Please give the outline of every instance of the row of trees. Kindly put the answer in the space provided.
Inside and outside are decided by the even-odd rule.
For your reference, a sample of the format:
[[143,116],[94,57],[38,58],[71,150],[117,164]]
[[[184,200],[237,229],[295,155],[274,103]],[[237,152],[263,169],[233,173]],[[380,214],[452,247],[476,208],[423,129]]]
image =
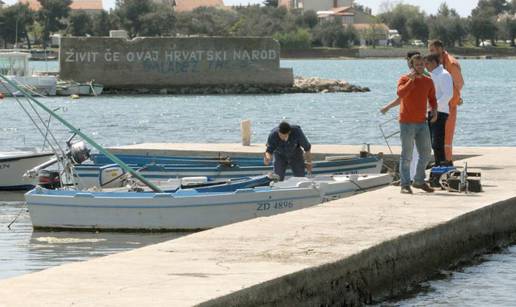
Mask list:
[[[71,11],[70,6],[72,0],[38,0],[43,8],[36,12],[30,10],[28,6],[20,3],[0,9],[0,39],[7,43],[23,40],[30,44],[29,36],[42,43],[48,42],[50,34],[58,32],[75,36],[107,36],[110,29],[126,29],[131,37],[140,36],[166,36],[189,35],[226,36],[272,36],[279,40],[285,48],[299,49],[317,46],[336,47],[348,47],[360,38],[367,39],[367,33],[358,33],[351,27],[346,27],[336,21],[320,21],[314,11],[291,10],[277,7],[277,0],[265,0],[264,6],[239,6],[231,10],[203,7],[190,12],[177,13],[168,5],[158,4],[151,0],[117,0],[114,10],[92,14],[81,11]],[[378,21],[398,30],[404,42],[416,39],[424,41],[436,38],[443,40],[447,45],[461,45],[471,37],[478,47],[484,40],[491,40],[494,46],[499,38],[511,40],[513,47],[516,34],[516,0],[480,0],[469,18],[461,18],[456,11],[443,3],[436,15],[428,15],[416,6],[401,3],[391,4],[387,1],[383,5],[383,13],[378,16]],[[368,8],[357,5],[355,9],[368,13],[372,11]]]
[[6,43],[13,43],[23,40],[29,42],[29,33],[37,42],[48,43],[50,34],[60,32],[64,34],[76,36],[108,36],[111,29],[123,29],[128,31],[130,37],[147,36],[203,35],[210,36],[273,36],[280,40],[283,45],[289,48],[308,48],[312,46],[347,47],[357,38],[357,33],[352,29],[347,29],[339,22],[320,22],[314,11],[303,12],[299,10],[291,11],[277,7],[277,0],[266,0],[263,6],[256,5],[236,7],[232,10],[202,7],[189,12],[176,13],[170,5],[159,4],[151,0],[117,0],[115,8],[109,12],[91,13],[70,10],[71,0],[38,0],[43,8],[34,13],[27,5],[19,3],[0,10],[0,37]]
[[509,1],[505,0],[480,0],[477,6],[472,12],[470,16],[466,18],[460,17],[456,10],[449,8],[444,2],[440,7],[436,15],[427,15],[416,6],[400,3],[394,5],[384,4],[383,8],[384,12],[378,16],[381,21],[387,24],[390,28],[398,30],[404,43],[414,39],[426,41],[430,38],[434,39],[437,38],[451,46],[456,45],[462,46],[470,37],[474,40],[476,46],[480,46],[483,41],[490,40],[492,45],[496,45],[498,39],[510,40],[512,46],[516,46],[514,41],[516,37],[516,0]]

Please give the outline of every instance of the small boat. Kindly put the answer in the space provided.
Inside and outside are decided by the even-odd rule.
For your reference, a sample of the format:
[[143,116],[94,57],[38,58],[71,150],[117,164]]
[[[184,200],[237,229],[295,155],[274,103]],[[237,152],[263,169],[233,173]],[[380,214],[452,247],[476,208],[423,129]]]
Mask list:
[[34,188],[35,184],[33,180],[24,177],[24,174],[30,169],[51,159],[54,154],[52,153],[17,152],[0,152],[0,191],[29,190]]
[[[139,172],[144,177],[158,184],[165,184],[171,180],[180,178],[191,177],[207,177],[210,179],[223,179],[247,177],[253,177],[271,173],[273,170],[272,166],[263,166],[263,161],[259,160],[255,161],[248,160],[243,162],[245,166],[236,165],[232,162],[227,164],[227,160],[220,162],[206,160],[189,162],[190,164],[184,164],[188,162],[177,160],[177,164],[149,164],[145,165],[128,163],[128,165]],[[312,175],[336,174],[377,174],[381,172],[383,164],[383,159],[373,156],[363,158],[359,157],[347,157],[340,159],[331,158],[331,161],[314,161]],[[123,170],[117,165],[112,165],[82,164],[75,167],[76,172],[79,177],[79,183],[82,188],[103,187],[106,181],[105,177],[122,177],[124,174]],[[288,170],[286,176],[293,176],[291,170]]]
[[[381,174],[367,175],[331,176],[295,179],[279,183],[271,183],[267,186],[256,186],[268,183],[272,178],[254,178],[231,181],[212,185],[208,183],[196,188],[165,189],[147,179],[139,172],[129,166],[38,100],[0,74],[0,79],[4,80],[21,92],[35,106],[43,110],[74,133],[66,142],[68,150],[55,150],[55,157],[52,161],[58,164],[57,176],[48,176],[59,180],[56,185],[52,180],[53,189],[39,186],[24,195],[34,229],[101,230],[188,230],[207,229],[258,217],[262,217],[304,208],[332,199],[346,196],[372,188],[384,185],[391,181],[390,175]],[[90,151],[86,146],[86,142],[105,155],[125,172],[131,175],[124,190],[118,189],[88,190],[78,187],[76,166],[89,159]],[[48,132],[51,136],[48,141],[55,149],[59,144],[55,136],[48,130],[39,132],[46,140]],[[84,141],[76,142],[72,141],[77,135]],[[36,169],[51,164],[47,162],[37,166]],[[377,167],[378,161],[371,161],[373,165]],[[140,186],[133,184],[136,180],[140,182]]]
[[58,59],[58,55],[56,51],[43,49],[31,49],[30,52],[30,61],[54,61]]
[[70,96],[74,95],[85,96],[98,96],[102,94],[104,87],[103,85],[92,82],[88,82],[82,83],[71,81],[58,81],[57,85],[56,94],[59,96]]
[[[26,91],[37,95],[48,96],[55,96],[56,92],[57,78],[54,76],[42,76],[30,74],[29,61],[30,54],[19,52],[7,52],[5,53],[0,53],[0,73],[4,75],[10,82],[6,80],[0,80],[0,92],[5,96],[21,95],[21,93],[17,88],[18,87]],[[14,84],[18,85],[16,87],[12,85]]]
[[317,178],[295,178],[269,186],[238,189],[231,191],[218,192],[213,189],[180,189],[172,193],[139,192],[95,192],[71,190],[53,190],[37,188],[26,194],[26,200],[34,229],[58,229],[62,230],[159,231],[198,230],[212,228],[259,217],[264,217],[309,207],[328,201],[352,195],[358,192],[386,185],[391,182],[392,176],[385,174],[371,175],[329,176]]

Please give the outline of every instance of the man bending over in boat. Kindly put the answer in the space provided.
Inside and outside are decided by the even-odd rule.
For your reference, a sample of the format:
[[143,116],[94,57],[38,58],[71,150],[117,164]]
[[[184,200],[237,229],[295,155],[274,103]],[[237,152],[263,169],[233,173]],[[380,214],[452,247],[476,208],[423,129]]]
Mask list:
[[305,177],[305,165],[309,175],[312,174],[311,145],[307,138],[300,127],[296,125],[291,125],[286,122],[281,122],[280,125],[272,130],[268,138],[266,151],[264,155],[264,164],[269,165],[273,161],[274,173],[278,175],[282,182],[284,179],[287,168],[289,165],[295,177]]

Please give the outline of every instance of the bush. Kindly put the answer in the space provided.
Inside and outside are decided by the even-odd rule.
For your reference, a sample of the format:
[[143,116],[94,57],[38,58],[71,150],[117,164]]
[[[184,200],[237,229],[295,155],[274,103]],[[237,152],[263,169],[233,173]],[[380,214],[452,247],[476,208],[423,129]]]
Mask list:
[[336,21],[326,21],[317,25],[313,30],[313,44],[319,46],[329,47],[348,48],[352,45],[355,40],[357,40],[357,35],[354,29],[351,27],[345,28],[340,22]]
[[301,49],[307,49],[311,48],[311,37],[309,32],[305,29],[299,29],[295,32],[283,33],[277,33],[272,37],[277,40],[280,44],[282,49],[290,50]]

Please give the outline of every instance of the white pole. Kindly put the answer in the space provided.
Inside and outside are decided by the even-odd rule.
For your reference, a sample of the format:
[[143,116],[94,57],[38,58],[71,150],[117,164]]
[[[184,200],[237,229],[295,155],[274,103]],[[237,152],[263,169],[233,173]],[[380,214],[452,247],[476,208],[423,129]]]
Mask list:
[[251,120],[245,120],[241,121],[241,131],[242,145],[245,146],[250,146],[251,144],[251,134],[252,132],[251,127],[252,125]]

